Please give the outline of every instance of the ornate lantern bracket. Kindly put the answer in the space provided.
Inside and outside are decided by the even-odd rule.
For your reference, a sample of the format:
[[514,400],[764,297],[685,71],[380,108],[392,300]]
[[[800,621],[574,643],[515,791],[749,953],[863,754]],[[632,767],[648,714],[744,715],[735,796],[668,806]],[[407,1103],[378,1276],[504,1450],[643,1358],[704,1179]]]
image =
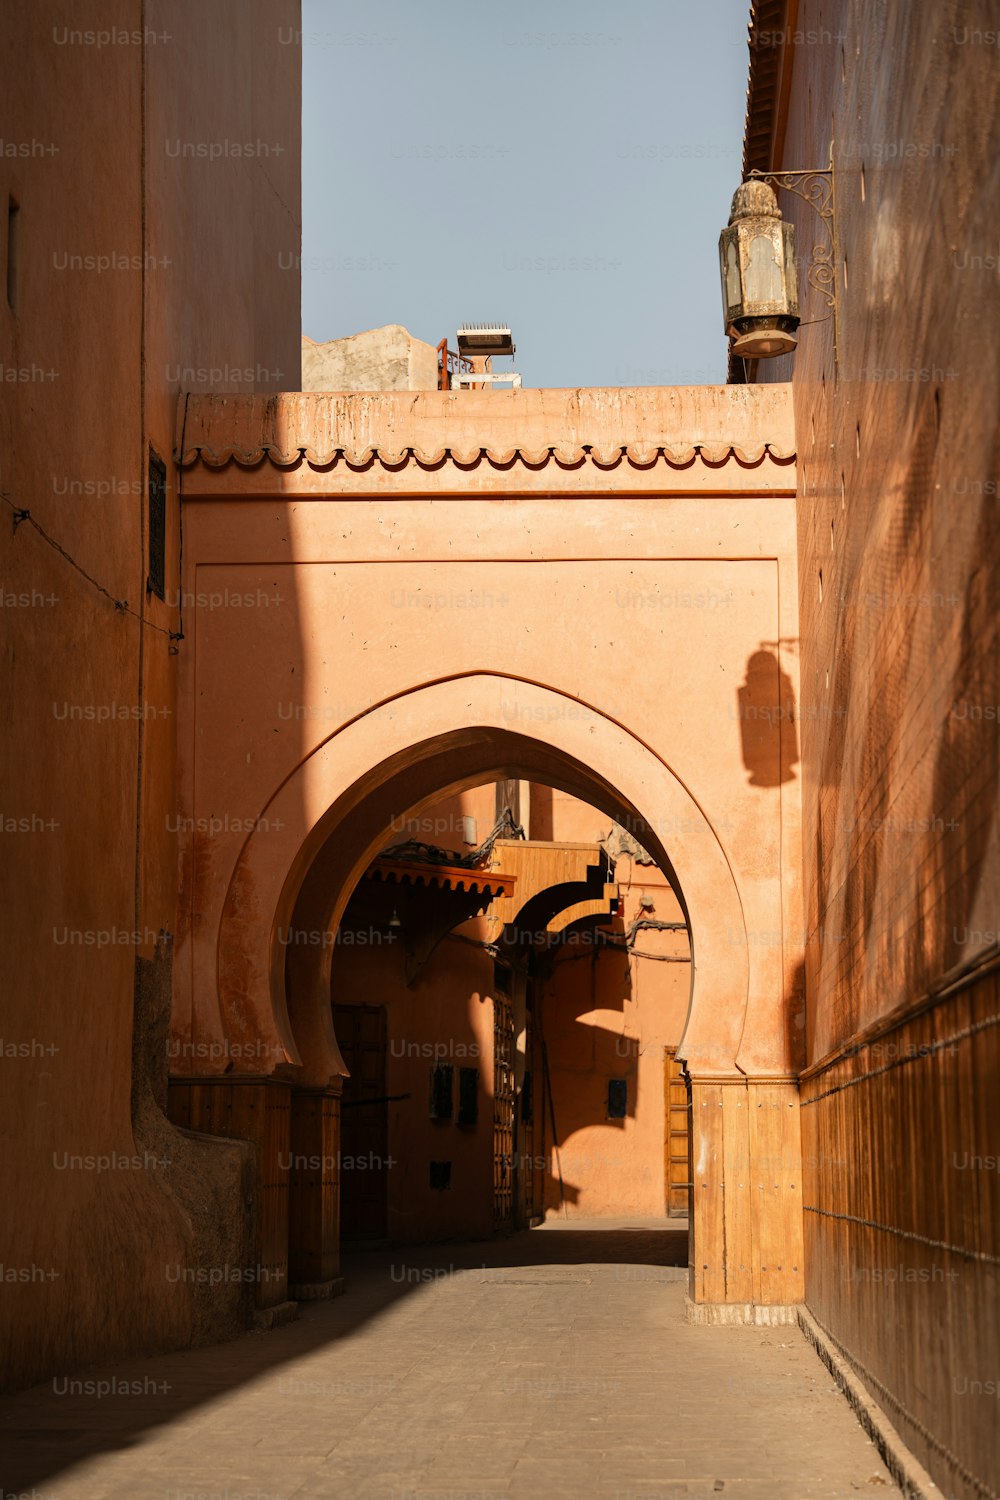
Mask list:
[[825,169],[808,169],[773,171],[750,170],[747,179],[763,180],[798,196],[813,208],[821,221],[823,236],[812,247],[806,280],[819,293],[832,313],[835,371],[839,361],[839,338],[836,270],[836,231],[833,165]]

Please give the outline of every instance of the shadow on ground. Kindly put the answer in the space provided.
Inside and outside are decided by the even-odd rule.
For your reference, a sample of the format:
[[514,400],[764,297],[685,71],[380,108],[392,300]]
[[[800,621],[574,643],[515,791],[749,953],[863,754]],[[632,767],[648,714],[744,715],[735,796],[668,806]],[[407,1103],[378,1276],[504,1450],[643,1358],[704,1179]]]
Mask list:
[[333,1301],[301,1304],[298,1320],[283,1327],[220,1344],[80,1371],[0,1400],[0,1470],[3,1494],[28,1491],[72,1466],[100,1454],[126,1451],[202,1403],[214,1400],[346,1336],[416,1290],[456,1273],[499,1281],[530,1280],[539,1284],[583,1278],[585,1267],[599,1267],[603,1276],[613,1267],[616,1279],[678,1281],[686,1278],[688,1236],[686,1221],[613,1220],[595,1227],[595,1221],[550,1219],[542,1228],[491,1241],[406,1246],[344,1255],[345,1295]]

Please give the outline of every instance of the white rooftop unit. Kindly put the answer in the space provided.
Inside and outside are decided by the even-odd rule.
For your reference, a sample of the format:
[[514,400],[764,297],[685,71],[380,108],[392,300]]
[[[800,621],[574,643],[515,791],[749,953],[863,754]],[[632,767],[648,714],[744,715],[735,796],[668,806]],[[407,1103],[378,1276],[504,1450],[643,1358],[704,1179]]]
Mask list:
[[492,361],[495,356],[512,358],[516,351],[510,327],[499,323],[483,324],[463,324],[457,331],[458,354],[464,359],[472,359],[483,362],[483,368],[470,371],[461,371],[453,377],[457,386],[500,382],[509,383],[516,389],[521,387],[521,375],[512,370],[493,371]]

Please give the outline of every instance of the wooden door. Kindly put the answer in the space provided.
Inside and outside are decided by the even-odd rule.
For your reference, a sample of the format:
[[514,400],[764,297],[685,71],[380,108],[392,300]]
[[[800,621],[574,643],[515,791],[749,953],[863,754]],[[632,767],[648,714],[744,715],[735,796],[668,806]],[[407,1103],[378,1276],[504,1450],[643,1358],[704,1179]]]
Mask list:
[[493,1140],[493,1226],[495,1231],[506,1231],[513,1227],[514,1114],[515,1108],[514,1056],[515,1048],[512,1005],[508,997],[497,993],[494,997],[494,1117]]
[[341,1108],[340,1184],[341,1196],[341,1236],[344,1241],[381,1241],[387,1237],[388,1123],[386,1072],[387,1032],[385,1007],[368,1005],[334,1005],[333,1010],[336,1036],[350,1076],[345,1080]]
[[518,1104],[516,1123],[517,1180],[520,1200],[518,1227],[527,1228],[535,1217],[535,1179],[536,1175],[535,1148],[536,1137],[534,1107],[534,1029],[533,998],[529,982],[525,1011],[525,1073]]
[[669,1047],[665,1049],[664,1103],[665,1109],[664,1163],[665,1169],[665,1201],[667,1217],[688,1217],[690,1186],[689,1137],[690,1107],[687,1088],[681,1065],[675,1057],[676,1048]]

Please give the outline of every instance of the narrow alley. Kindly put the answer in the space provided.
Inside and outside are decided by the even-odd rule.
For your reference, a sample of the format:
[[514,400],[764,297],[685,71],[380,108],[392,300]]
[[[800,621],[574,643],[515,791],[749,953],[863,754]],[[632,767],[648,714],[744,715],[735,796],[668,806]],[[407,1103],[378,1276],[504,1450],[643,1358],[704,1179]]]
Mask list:
[[854,1500],[1000,1500],[1000,89],[998,0],[780,0],[507,6],[276,0],[5,0],[0,28],[0,449],[0,1500]]
[[[751,1500],[841,1500],[856,1495],[900,1494],[841,1392],[797,1327],[693,1327],[684,1322],[686,1227],[679,1221],[560,1219],[503,1241],[395,1249],[344,1257],[347,1296],[301,1307],[296,1323],[218,1346],[82,1372],[75,1382],[50,1382],[2,1402],[0,1440],[10,1459],[3,1489],[60,1500],[289,1500],[343,1495],[358,1500],[476,1500],[490,1496],[654,1500],[719,1495]],[[114,1382],[115,1393],[99,1396],[100,1382]]]

